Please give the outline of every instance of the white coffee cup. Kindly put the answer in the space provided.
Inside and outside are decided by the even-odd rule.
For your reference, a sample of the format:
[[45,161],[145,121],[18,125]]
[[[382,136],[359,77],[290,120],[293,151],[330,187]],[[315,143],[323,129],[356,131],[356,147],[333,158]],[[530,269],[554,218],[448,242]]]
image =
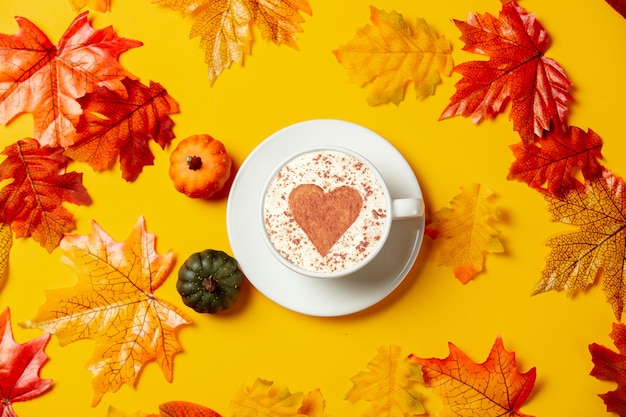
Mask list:
[[318,278],[337,278],[351,274],[367,265],[379,252],[388,238],[393,221],[424,215],[424,201],[418,197],[393,199],[381,174],[365,157],[345,148],[326,146],[322,148],[306,149],[279,165],[266,184],[262,196],[260,215],[265,240],[270,251],[284,266],[302,275]]

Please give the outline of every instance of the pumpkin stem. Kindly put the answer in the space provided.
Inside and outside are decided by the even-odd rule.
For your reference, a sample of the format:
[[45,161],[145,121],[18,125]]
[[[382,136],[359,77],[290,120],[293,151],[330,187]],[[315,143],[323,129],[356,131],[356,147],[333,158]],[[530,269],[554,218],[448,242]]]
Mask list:
[[217,290],[218,286],[217,280],[211,276],[209,276],[204,278],[202,282],[202,286],[203,290],[208,291],[206,292],[212,293]]
[[186,161],[190,170],[195,170],[193,171],[200,169],[202,166],[202,161],[201,157],[195,156],[186,156]]

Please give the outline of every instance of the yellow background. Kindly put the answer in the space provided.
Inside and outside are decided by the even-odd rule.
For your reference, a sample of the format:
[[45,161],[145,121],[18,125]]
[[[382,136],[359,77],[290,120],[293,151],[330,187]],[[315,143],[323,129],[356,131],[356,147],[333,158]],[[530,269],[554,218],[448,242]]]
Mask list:
[[[89,14],[95,29],[112,25],[119,36],[142,41],[145,45],[122,54],[121,63],[144,82],[159,81],[179,104],[181,113],[174,115],[176,140],[198,133],[209,133],[224,142],[237,166],[268,135],[290,124],[308,119],[333,118],[356,122],[382,135],[401,151],[419,179],[429,212],[441,209],[467,183],[480,183],[494,190],[502,221],[498,226],[507,253],[487,256],[484,273],[464,286],[448,270],[429,259],[430,240],[426,238],[416,264],[403,284],[380,304],[351,316],[328,318],[304,316],[274,304],[248,284],[241,299],[230,313],[217,316],[191,314],[195,322],[178,333],[184,352],[175,357],[173,383],[168,383],[155,363],[147,364],[135,387],[125,386],[116,393],[106,393],[99,405],[92,409],[91,375],[85,367],[94,347],[91,340],[60,347],[54,335],[45,350],[50,357],[40,375],[54,379],[54,389],[37,399],[14,405],[19,416],[105,416],[110,404],[128,415],[138,410],[155,413],[161,402],[176,400],[194,401],[227,415],[229,400],[242,385],[261,377],[287,386],[293,392],[321,389],[331,416],[360,416],[365,406],[344,401],[353,376],[365,369],[379,346],[398,345],[408,355],[445,358],[451,341],[478,363],[485,360],[498,334],[502,336],[506,349],[515,352],[521,372],[537,367],[537,384],[522,411],[535,416],[604,416],[606,407],[597,395],[615,388],[588,375],[593,367],[587,345],[596,342],[614,349],[609,333],[615,319],[599,285],[571,298],[556,292],[530,296],[548,254],[544,241],[569,227],[552,223],[543,198],[524,184],[505,179],[513,157],[508,146],[519,141],[507,114],[477,126],[464,118],[437,121],[460,76],[445,77],[433,96],[417,102],[410,89],[400,106],[369,107],[366,102],[368,91],[348,82],[348,75],[330,52],[351,40],[358,28],[369,23],[369,4],[386,11],[395,10],[411,21],[421,17],[452,42],[455,64],[479,57],[461,51],[460,34],[450,19],[466,20],[469,12],[499,14],[500,1],[310,0],[314,15],[307,16],[298,39],[299,51],[265,42],[256,31],[251,56],[224,72],[211,88],[198,39],[187,38],[192,21],[147,0],[112,0],[112,12]],[[618,175],[626,175],[624,123],[626,21],[601,0],[572,0],[568,2],[524,0],[519,4],[537,17],[553,40],[547,55],[560,63],[574,84],[568,123],[597,132],[604,139],[604,164]],[[230,251],[226,230],[226,200],[194,201],[175,191],[167,174],[169,151],[155,147],[155,166],[146,168],[135,183],[125,183],[118,169],[99,174],[82,164],[71,164],[70,169],[84,173],[84,182],[94,202],[88,207],[67,206],[77,219],[77,233],[88,234],[92,218],[117,241],[125,239],[141,214],[146,218],[148,231],[157,235],[157,252],[173,250],[178,258],[176,269],[189,254],[209,247]],[[59,249],[49,254],[32,240],[15,240],[10,259],[10,273],[0,294],[0,307],[10,306],[15,339],[21,344],[41,334],[39,330],[24,330],[17,324],[33,318],[45,298],[45,289],[73,286],[75,273],[59,261]],[[0,33],[16,33],[15,15],[26,17],[37,25],[56,43],[76,15],[66,0],[1,0]],[[0,129],[0,147],[32,135],[32,118],[25,116]],[[155,295],[183,306],[175,289],[174,272]],[[430,416],[437,413],[441,404],[430,394],[424,401]]]

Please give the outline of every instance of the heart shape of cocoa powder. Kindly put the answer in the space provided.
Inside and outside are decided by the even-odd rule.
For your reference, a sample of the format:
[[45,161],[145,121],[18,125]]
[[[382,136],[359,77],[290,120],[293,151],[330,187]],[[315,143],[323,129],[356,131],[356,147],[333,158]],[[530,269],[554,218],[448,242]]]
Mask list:
[[289,196],[289,208],[296,222],[303,230],[319,253],[324,257],[357,218],[362,208],[363,201],[361,195],[357,190],[347,186],[337,188],[329,192],[325,192],[319,186],[312,184],[302,184],[293,189]]

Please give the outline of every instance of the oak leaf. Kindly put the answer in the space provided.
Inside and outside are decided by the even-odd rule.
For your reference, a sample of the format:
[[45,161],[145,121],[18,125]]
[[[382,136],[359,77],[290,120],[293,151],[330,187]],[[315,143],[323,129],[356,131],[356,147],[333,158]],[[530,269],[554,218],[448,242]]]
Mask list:
[[421,18],[417,19],[415,24],[408,23],[398,12],[386,12],[370,6],[372,24],[360,28],[353,39],[333,52],[337,60],[347,69],[350,81],[362,87],[370,84],[371,90],[367,100],[370,106],[374,106],[391,102],[398,105],[404,98],[406,88],[412,81],[418,100],[434,94],[435,86],[441,82],[441,74],[449,76],[454,66],[449,42],[441,36]]
[[320,392],[306,395],[301,392],[295,393],[291,393],[288,388],[274,383],[275,382],[257,378],[251,386],[242,386],[235,394],[231,400],[229,406],[231,415],[239,417],[252,417],[264,415],[275,417],[322,417],[324,411],[312,406],[315,401],[319,405]]
[[44,351],[51,335],[48,333],[22,344],[16,343],[13,337],[10,319],[10,311],[8,307],[0,315],[0,417],[17,417],[13,408],[13,403],[27,401],[37,397],[48,391],[52,386],[53,381],[49,379],[41,379],[39,375],[40,369],[49,358]]
[[72,214],[63,206],[64,202],[83,205],[89,205],[92,201],[82,183],[82,174],[74,172],[65,172],[69,159],[63,155],[63,149],[40,145],[35,139],[23,139],[9,146],[1,153],[7,157],[0,164],[0,181],[9,180],[10,182],[0,189],[0,224],[9,224],[17,237],[31,237],[50,252],[57,247],[64,234],[74,229],[75,225]]
[[224,69],[229,68],[233,63],[242,64],[245,56],[249,54],[252,36],[251,28],[256,25],[263,39],[273,42],[278,45],[286,45],[297,49],[296,33],[302,32],[301,24],[304,20],[301,13],[312,14],[311,8],[307,0],[152,0],[157,3],[177,11],[184,16],[193,16],[194,20],[190,33],[190,38],[200,37],[200,46],[205,52],[205,62],[208,66],[208,77],[212,86]]
[[549,131],[538,143],[520,143],[510,146],[516,159],[511,166],[507,178],[510,180],[514,179],[527,183],[530,187],[556,195],[562,195],[575,186],[577,181],[575,177],[578,168],[585,179],[593,179],[602,174],[601,158],[602,140],[599,135],[590,129],[587,133],[578,127],[572,126],[563,131]]
[[446,416],[474,417],[497,416],[523,417],[528,416],[520,411],[532,391],[536,376],[536,369],[532,368],[525,373],[520,373],[517,367],[514,353],[505,350],[501,337],[497,338],[486,361],[480,364],[474,362],[453,344],[449,343],[449,356],[444,359],[433,358],[427,359],[410,355],[410,359],[423,367],[424,383],[438,394],[446,407],[439,415]]
[[123,178],[129,181],[135,181],[145,165],[153,165],[154,157],[149,147],[149,142],[152,138],[163,150],[174,137],[173,129],[174,123],[168,115],[178,112],[178,105],[160,84],[152,82],[147,87],[137,80],[125,79],[122,82],[127,93],[126,99],[118,93],[103,87],[96,87],[93,92],[79,99],[83,112],[76,126],[77,136],[75,143],[68,147],[65,154],[77,161],[86,162],[96,171],[108,170],[119,159]]
[[502,0],[503,5],[498,19],[489,14],[470,14],[467,21],[453,20],[462,34],[461,39],[465,44],[463,50],[487,56],[488,60],[464,62],[453,69],[463,77],[456,85],[456,91],[441,115],[440,120],[458,116],[472,116],[474,123],[494,117],[505,109],[507,103],[511,101],[510,119],[524,142],[532,142],[537,137],[542,137],[545,131],[561,129],[565,124],[568,101],[572,100],[569,90],[572,84],[559,64],[544,55],[549,45],[549,36],[534,15],[528,13],[513,0]]
[[77,99],[92,91],[97,86],[105,87],[126,96],[122,79],[132,76],[118,63],[118,56],[128,49],[141,46],[141,42],[118,37],[110,27],[96,30],[89,24],[87,12],[82,12],[71,24],[55,46],[41,30],[26,18],[16,17],[19,29],[15,35],[0,34],[0,123],[7,124],[17,115],[24,112],[31,113],[34,119],[34,136],[43,145],[67,147],[73,143],[75,125],[82,111]]
[[159,408],[160,417],[220,417],[222,416],[213,410],[198,404],[184,401],[172,401],[160,405]]
[[454,197],[450,202],[451,208],[445,207],[434,213],[425,230],[426,235],[435,239],[434,252],[434,258],[439,265],[452,267],[455,277],[465,284],[477,275],[483,268],[485,253],[500,253],[504,251],[502,244],[499,238],[500,232],[493,227],[498,219],[497,211],[492,204],[493,192],[486,187],[479,184],[469,184],[461,187],[462,192]]
[[626,416],[626,372],[624,365],[626,358],[626,325],[619,323],[614,323],[610,336],[613,340],[619,352],[616,352],[604,346],[595,343],[588,345],[594,365],[590,375],[600,380],[617,382],[617,387],[615,390],[599,395],[603,400],[607,407],[607,411],[616,413],[620,416]]
[[605,169],[601,176],[577,186],[560,197],[547,194],[545,196],[553,221],[574,225],[579,230],[554,236],[546,243],[550,250],[542,276],[535,288],[533,295],[551,290],[565,290],[568,296],[580,291],[584,291],[601,276],[603,280],[602,287],[615,315],[619,321],[624,308],[626,293],[626,280],[624,273],[626,266],[626,196],[624,192],[624,180]]
[[56,335],[62,346],[81,339],[93,339],[96,343],[93,355],[87,366],[93,375],[94,400],[93,405],[97,404],[106,392],[115,392],[124,384],[134,385],[141,370],[147,362],[156,360],[168,382],[172,379],[174,355],[181,350],[175,334],[176,328],[191,322],[175,305],[155,297],[154,291],[160,287],[171,271],[174,261],[172,251],[160,256],[155,250],[155,235],[146,232],[144,218],[140,217],[133,230],[124,242],[114,241],[94,220],[90,235],[65,235],[60,245],[63,254],[62,261],[75,270],[78,275],[78,282],[74,287],[46,291],[47,300],[33,320],[23,324],[29,328],[37,328]]
[[376,357],[368,363],[368,370],[360,373],[352,378],[353,387],[347,393],[345,399],[353,403],[360,401],[367,401],[370,405],[368,412],[363,415],[372,417],[411,416],[424,414],[425,410],[420,401],[422,396],[416,389],[417,384],[423,382],[420,367],[407,360],[407,356],[401,354],[401,349],[397,346],[381,347],[378,350]]

